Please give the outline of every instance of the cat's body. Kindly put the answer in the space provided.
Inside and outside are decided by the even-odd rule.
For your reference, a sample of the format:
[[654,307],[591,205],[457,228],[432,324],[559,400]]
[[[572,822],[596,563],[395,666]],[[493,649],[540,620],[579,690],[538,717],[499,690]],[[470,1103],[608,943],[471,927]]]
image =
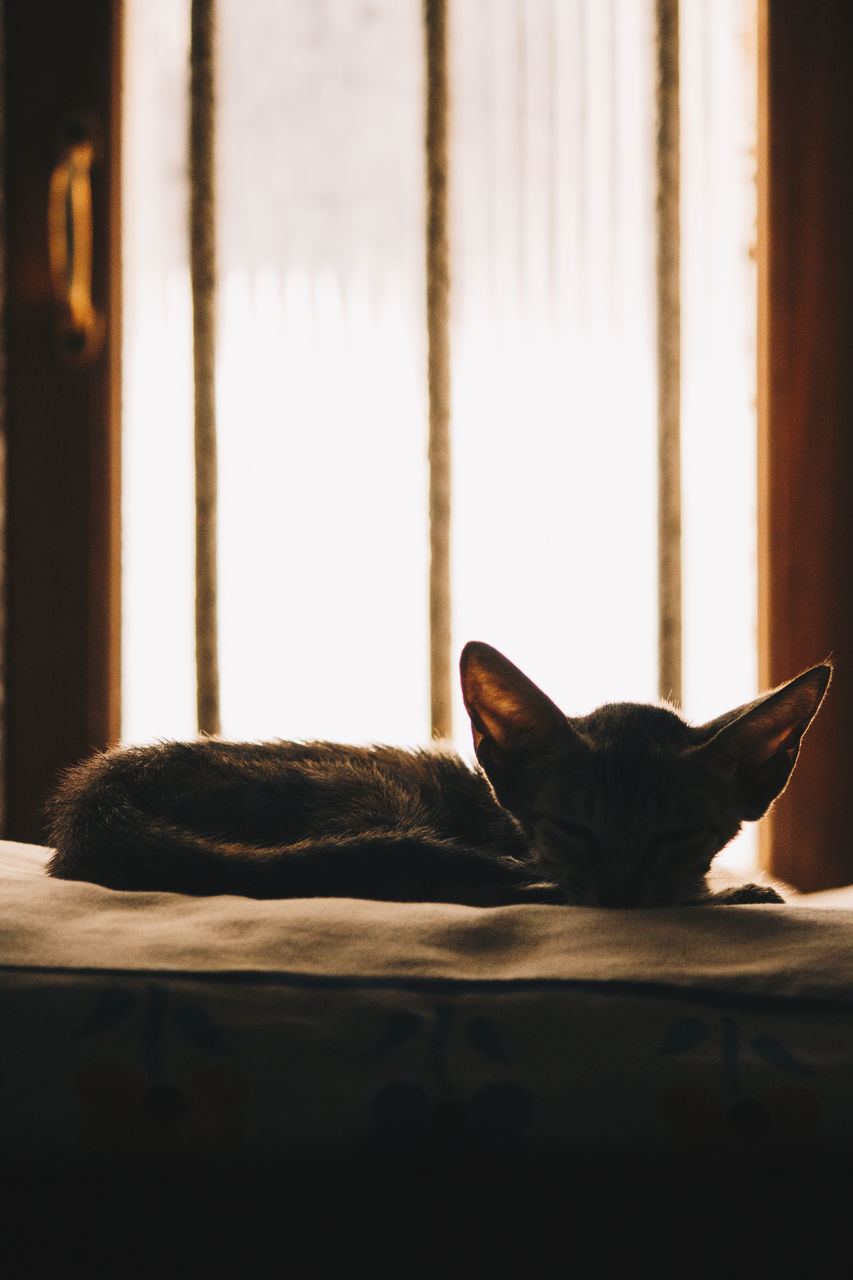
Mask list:
[[[818,666],[780,689],[705,726],[691,727],[669,708],[615,703],[571,720],[498,651],[474,642],[462,654],[462,683],[481,769],[472,769],[455,753],[321,743],[233,743],[212,739],[117,749],[89,759],[68,774],[52,803],[53,876],[90,880],[118,889],[157,889],[198,894],[233,893],[257,897],[349,896],[408,901],[449,901],[482,907],[530,901],[634,907],[709,901],[707,877],[713,857],[747,821],[759,818],[787,782],[804,732],[819,707],[831,670]],[[717,896],[718,901],[779,901],[772,889],[750,884]]]
[[[233,743],[210,740],[132,748],[97,757],[65,784],[75,789],[72,797],[54,802],[54,838],[59,850],[51,869],[53,875],[75,874],[117,888],[157,888],[198,894],[235,893],[256,897],[348,896],[404,900],[446,900],[482,906],[516,902],[532,875],[520,861],[527,847],[518,825],[495,801],[485,777],[453,754],[434,751],[410,752],[391,747],[357,747],[331,743]],[[526,900],[554,899],[553,891]]]

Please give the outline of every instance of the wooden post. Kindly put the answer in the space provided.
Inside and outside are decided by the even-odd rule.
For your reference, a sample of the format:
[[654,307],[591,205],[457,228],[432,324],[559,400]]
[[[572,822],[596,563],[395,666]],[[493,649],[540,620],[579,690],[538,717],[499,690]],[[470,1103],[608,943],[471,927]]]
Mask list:
[[[6,506],[6,836],[36,843],[43,839],[42,807],[60,772],[91,751],[106,746],[119,735],[120,589],[120,130],[121,4],[116,0],[81,0],[65,5],[49,0],[4,5],[7,301],[6,447],[8,460]],[[94,141],[91,183],[92,267],[91,296],[101,329],[100,341],[84,352],[62,341],[48,245],[48,194],[64,140],[83,134]],[[68,227],[68,248],[74,252],[73,231]]]
[[853,881],[853,404],[853,91],[853,7],[845,0],[761,0],[759,36],[759,555],[760,677],[764,687],[774,686],[832,654],[836,669],[826,702],[806,739],[791,783],[764,824],[762,859],[772,872],[801,890],[813,891]]

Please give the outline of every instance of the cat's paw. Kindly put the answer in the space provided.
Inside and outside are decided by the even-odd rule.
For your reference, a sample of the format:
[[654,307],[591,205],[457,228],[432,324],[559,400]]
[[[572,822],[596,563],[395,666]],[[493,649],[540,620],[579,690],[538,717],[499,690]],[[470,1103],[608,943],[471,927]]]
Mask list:
[[730,887],[719,891],[712,895],[712,901],[718,904],[748,904],[771,903],[785,903],[783,899],[776,890],[769,886],[751,883],[743,885]]

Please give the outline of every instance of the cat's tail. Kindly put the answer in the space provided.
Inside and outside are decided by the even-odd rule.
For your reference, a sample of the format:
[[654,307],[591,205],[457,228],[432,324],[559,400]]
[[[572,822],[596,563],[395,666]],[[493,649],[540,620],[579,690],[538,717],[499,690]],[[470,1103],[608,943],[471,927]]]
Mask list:
[[138,748],[95,754],[66,772],[48,803],[45,816],[48,837],[55,850],[47,865],[48,874],[59,879],[84,880],[117,889],[157,889],[189,893],[194,874],[211,885],[194,890],[200,893],[224,892],[213,886],[211,858],[199,847],[199,840],[187,841],[179,830],[133,802],[137,770],[145,759]]
[[257,898],[348,897],[400,901],[441,901],[481,907],[562,900],[554,887],[535,883],[528,869],[517,861],[441,838],[429,830],[380,828],[354,835],[332,835],[275,846],[236,842],[179,825],[145,810],[131,801],[114,753],[90,759],[65,775],[48,808],[48,831],[55,851],[48,864],[48,874],[59,879],[83,880],[126,891],[150,890],[200,895],[233,894]]

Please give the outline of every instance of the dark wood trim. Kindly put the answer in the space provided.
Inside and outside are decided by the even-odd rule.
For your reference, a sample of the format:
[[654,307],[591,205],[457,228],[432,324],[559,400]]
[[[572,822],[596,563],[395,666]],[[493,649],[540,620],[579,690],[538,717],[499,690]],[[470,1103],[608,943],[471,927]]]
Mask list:
[[806,739],[793,781],[768,819],[764,855],[773,872],[802,890],[815,890],[853,881],[853,501],[853,89],[853,5],[844,0],[761,0],[759,255],[760,331],[759,392],[760,655],[762,684],[771,687],[832,654],[837,666],[827,702]]
[[[93,748],[103,747],[119,733],[119,502],[120,356],[119,135],[121,4],[114,0],[80,0],[64,5],[51,0],[28,0],[5,5],[6,94],[8,523],[6,836],[22,840],[42,840],[42,805],[58,773]],[[73,117],[91,122],[100,139],[92,179],[94,237],[93,298],[105,321],[105,340],[95,361],[76,365],[63,356],[56,341],[47,242],[47,188],[66,122]]]

